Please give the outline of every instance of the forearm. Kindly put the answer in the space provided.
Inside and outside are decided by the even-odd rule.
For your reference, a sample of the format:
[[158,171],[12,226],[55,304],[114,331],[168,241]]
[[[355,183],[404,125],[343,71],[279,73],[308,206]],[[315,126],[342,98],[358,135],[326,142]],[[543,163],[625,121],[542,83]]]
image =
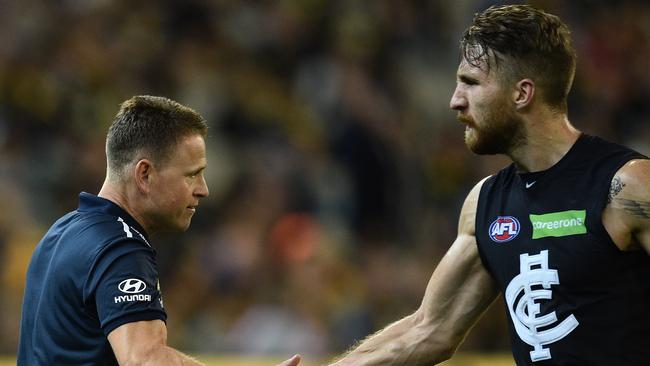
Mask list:
[[194,366],[202,364],[167,345],[167,329],[165,323],[160,320],[152,320],[127,323],[113,330],[113,331],[107,336],[119,365],[124,366],[138,365],[139,366],[157,365],[170,366],[172,365],[177,366],[187,365]]
[[165,366],[203,366],[203,364],[175,349],[168,346],[162,346],[157,348],[148,354],[143,356],[143,360],[135,360],[134,361],[125,365],[135,365],[152,366],[156,365]]
[[332,365],[345,366],[402,365],[406,366],[429,365],[441,362],[451,357],[471,327],[498,295],[498,290],[490,275],[483,266],[479,254],[475,236],[474,224],[479,193],[483,180],[472,189],[461,210],[458,235],[452,246],[436,268],[429,282],[420,308],[413,314],[404,318],[365,340],[361,344]]
[[441,362],[451,357],[453,353],[469,330],[496,297],[498,293],[491,278],[482,266],[473,236],[460,235],[434,272],[427,288],[421,307],[412,315],[402,319],[369,338],[334,365],[339,366],[405,365],[428,365]]
[[456,346],[444,331],[435,332],[432,324],[424,322],[418,312],[417,312],[390,325],[367,339],[332,365],[339,366],[408,365],[428,365],[441,362],[451,357]]

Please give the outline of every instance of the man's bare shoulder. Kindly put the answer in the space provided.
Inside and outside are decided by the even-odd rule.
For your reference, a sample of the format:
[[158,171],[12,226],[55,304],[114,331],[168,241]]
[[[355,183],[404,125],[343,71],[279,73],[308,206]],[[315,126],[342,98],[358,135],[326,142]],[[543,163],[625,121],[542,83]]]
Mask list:
[[475,222],[479,198],[481,189],[486,180],[492,176],[487,176],[481,180],[471,189],[466,198],[462,207],[459,220],[459,234],[474,235],[475,233]]
[[629,162],[619,169],[612,179],[608,197],[608,203],[603,214],[603,223],[616,245],[623,250],[637,249],[642,245],[645,249],[650,248],[650,160],[638,159]]

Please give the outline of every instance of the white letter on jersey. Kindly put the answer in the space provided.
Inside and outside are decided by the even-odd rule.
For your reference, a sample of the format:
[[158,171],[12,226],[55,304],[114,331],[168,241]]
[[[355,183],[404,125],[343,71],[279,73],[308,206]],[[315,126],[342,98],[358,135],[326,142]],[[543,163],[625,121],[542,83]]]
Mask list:
[[[540,316],[540,305],[536,301],[543,299],[552,299],[551,285],[559,285],[559,278],[557,270],[548,268],[548,251],[545,250],[536,255],[520,254],[520,274],[514,277],[506,288],[505,296],[511,318],[517,333],[522,341],[534,347],[534,351],[529,352],[532,362],[551,359],[551,353],[549,349],[542,346],[558,341],[566,336],[576,328],[579,324],[573,313],[563,321],[552,328],[547,327],[557,322],[556,312]],[[543,287],[543,289],[531,289],[535,285]],[[545,327],[549,329],[540,331],[537,329]]]

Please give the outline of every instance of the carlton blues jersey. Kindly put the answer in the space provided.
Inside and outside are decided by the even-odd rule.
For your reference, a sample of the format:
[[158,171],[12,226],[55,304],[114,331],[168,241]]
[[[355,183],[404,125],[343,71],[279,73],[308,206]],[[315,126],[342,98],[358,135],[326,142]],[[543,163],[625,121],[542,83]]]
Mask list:
[[165,321],[166,317],[158,284],[158,274],[154,249],[149,245],[143,229],[128,213],[110,201],[84,192],[80,193],[78,209],[59,219],[49,230],[34,251],[28,270],[23,304],[17,365],[118,365],[107,337],[110,332],[121,325],[137,321],[158,319]]
[[514,359],[518,365],[577,365],[648,365],[650,358],[650,257],[643,251],[621,252],[611,240],[602,223],[601,215],[607,203],[608,192],[614,175],[627,161],[644,156],[622,146],[583,134],[559,162],[546,171],[520,174],[512,164],[485,181],[480,192],[476,220],[476,235],[481,259],[501,290],[508,317]]

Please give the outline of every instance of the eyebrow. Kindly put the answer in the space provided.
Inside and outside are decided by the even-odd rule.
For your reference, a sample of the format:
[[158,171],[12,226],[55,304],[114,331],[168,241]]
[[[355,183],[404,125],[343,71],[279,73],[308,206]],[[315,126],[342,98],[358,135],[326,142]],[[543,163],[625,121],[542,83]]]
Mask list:
[[193,175],[198,174],[202,171],[205,170],[206,166],[202,166],[194,170],[189,172],[188,175]]
[[471,77],[465,74],[458,74],[457,76],[458,80],[462,81],[464,83],[478,83],[478,79]]

